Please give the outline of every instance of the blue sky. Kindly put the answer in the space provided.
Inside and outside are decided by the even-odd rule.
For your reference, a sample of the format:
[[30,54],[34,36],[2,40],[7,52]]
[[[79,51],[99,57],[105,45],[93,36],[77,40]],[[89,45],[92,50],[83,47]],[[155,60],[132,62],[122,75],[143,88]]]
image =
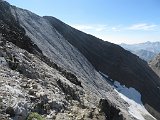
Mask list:
[[80,30],[98,37],[104,40],[109,41],[115,43],[138,43],[148,41],[160,41],[160,0],[6,0],[10,3],[19,7],[27,9],[37,14],[42,16],[47,15],[53,16],[74,27]]

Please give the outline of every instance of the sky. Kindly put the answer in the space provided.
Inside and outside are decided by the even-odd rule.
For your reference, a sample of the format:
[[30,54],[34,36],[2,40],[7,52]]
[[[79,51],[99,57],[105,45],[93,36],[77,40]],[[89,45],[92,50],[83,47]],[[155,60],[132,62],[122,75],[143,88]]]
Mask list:
[[93,35],[106,41],[118,44],[123,43],[131,44],[136,43],[140,43],[148,41],[154,42],[155,41],[160,41],[160,0],[5,0],[14,5],[29,10],[41,16],[52,16],[57,18],[73,27],[74,27],[82,31]]

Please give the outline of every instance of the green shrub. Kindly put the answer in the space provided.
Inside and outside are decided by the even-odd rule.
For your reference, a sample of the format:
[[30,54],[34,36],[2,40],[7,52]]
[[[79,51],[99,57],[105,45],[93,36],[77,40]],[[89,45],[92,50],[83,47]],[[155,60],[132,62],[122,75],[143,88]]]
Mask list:
[[33,112],[32,114],[31,112],[27,118],[27,120],[33,120],[34,118],[38,120],[44,120],[44,118],[40,115],[37,113]]

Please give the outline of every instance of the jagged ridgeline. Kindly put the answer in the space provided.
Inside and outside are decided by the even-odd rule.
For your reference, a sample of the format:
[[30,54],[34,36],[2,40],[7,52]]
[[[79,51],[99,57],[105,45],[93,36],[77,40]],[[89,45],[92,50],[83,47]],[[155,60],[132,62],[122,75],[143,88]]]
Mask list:
[[[0,0],[0,92],[0,120],[6,120],[10,119],[17,120],[29,120],[33,119],[44,120],[95,120],[134,120],[139,119],[130,109],[131,104],[123,99],[115,89],[114,81],[118,81],[123,85],[134,88],[141,95],[143,104],[152,115],[158,119],[160,119],[160,89],[160,79],[150,68],[147,63],[131,53],[118,46],[108,42],[105,42],[93,36],[86,34],[71,27],[53,17],[41,17],[27,10],[15,7],[4,1]],[[141,119],[154,120],[154,119],[148,112],[139,112]],[[110,77],[103,77],[108,75]]]

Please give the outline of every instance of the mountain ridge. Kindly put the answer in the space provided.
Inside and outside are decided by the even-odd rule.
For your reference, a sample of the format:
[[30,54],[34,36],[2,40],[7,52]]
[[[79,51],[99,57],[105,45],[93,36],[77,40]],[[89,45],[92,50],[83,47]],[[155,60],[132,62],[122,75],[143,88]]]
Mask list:
[[[6,32],[2,34],[2,43],[7,45],[1,47],[4,49],[2,53],[0,53],[3,63],[6,59],[8,65],[4,67],[9,71],[12,67],[13,73],[24,75],[28,80],[21,78],[24,85],[23,80],[26,81],[30,88],[29,94],[32,95],[31,100],[38,99],[31,88],[36,84],[48,92],[46,84],[50,85],[60,93],[50,93],[56,96],[57,95],[64,97],[64,103],[60,104],[56,100],[56,105],[60,106],[61,110],[65,110],[62,106],[66,106],[66,102],[71,108],[70,104],[74,104],[74,99],[79,103],[84,103],[90,109],[94,108],[98,111],[98,103],[100,103],[100,108],[108,118],[115,119],[135,119],[130,116],[127,110],[128,105],[118,97],[114,90],[103,77],[99,72],[99,71],[103,72],[113,79],[119,81],[123,84],[129,87],[134,83],[133,87],[135,87],[142,95],[143,104],[149,104],[150,108],[148,107],[147,109],[158,118],[159,114],[155,115],[157,109],[159,109],[157,105],[159,102],[159,98],[157,90],[157,86],[159,86],[158,77],[150,69],[145,62],[141,60],[136,56],[118,46],[108,42],[105,42],[90,35],[81,32],[67,26],[63,22],[59,24],[59,20],[51,21],[45,17],[41,17],[29,11],[0,3],[1,7],[0,8],[2,15],[1,19],[2,23],[0,28],[0,32],[4,31],[3,25],[7,25],[5,28]],[[28,41],[30,45],[26,48],[15,39],[21,40],[19,41],[24,43]],[[43,99],[49,98],[51,101],[50,94],[42,95]],[[57,116],[57,120],[61,116],[70,117],[60,112]],[[138,77],[143,79],[135,84],[134,79]],[[39,83],[41,80],[47,82],[40,85]],[[44,112],[43,108],[38,112],[42,114]],[[152,100],[150,99],[157,95],[157,99]],[[23,51],[22,49],[27,50],[33,54]],[[99,117],[104,117],[104,115],[98,114]],[[2,68],[1,69],[4,73],[7,71]],[[141,83],[145,81],[146,82],[146,86]],[[136,67],[140,70],[136,73]],[[26,32],[21,35],[22,30]],[[14,45],[7,43],[11,41]],[[133,65],[128,63],[129,59]],[[47,99],[45,105],[49,104]],[[7,22],[14,20],[15,18],[15,22]],[[13,34],[8,34],[8,30]],[[152,106],[154,110],[149,110]],[[83,109],[83,105],[82,106],[78,109]],[[24,30],[18,27],[20,25]],[[16,46],[17,46],[23,49],[16,48]],[[4,15],[8,12],[8,16]],[[122,112],[122,116],[118,114]],[[118,68],[123,68],[122,71]],[[143,85],[144,88],[140,90]],[[16,35],[12,36],[15,32]],[[126,77],[122,75],[128,75]],[[2,85],[0,87],[4,89]],[[16,87],[20,88],[22,87],[18,86]],[[30,39],[25,39],[27,37]],[[14,80],[16,81],[16,76]],[[155,81],[150,81],[152,79]],[[71,98],[72,103],[70,103]],[[141,71],[145,70],[145,72]]]
[[[71,30],[71,27],[52,17],[47,18],[50,22],[63,36],[65,38],[82,53],[83,53],[85,57],[89,60],[96,69],[97,70],[102,72],[106,74],[111,78],[118,81],[127,86],[130,87],[130,86],[135,88],[142,92],[146,86],[143,84],[142,79],[151,79],[148,81],[152,82],[150,84],[154,85],[151,88],[155,85],[153,79],[157,79],[157,83],[156,83],[158,86],[159,82],[159,78],[151,69],[145,61],[141,60],[135,55],[131,54],[130,52],[125,50],[121,47],[108,42],[105,42],[92,36],[87,36],[87,34],[81,33],[79,32],[81,31],[75,31]],[[146,68],[146,71],[139,76],[143,76],[142,78],[138,77],[136,77],[139,73],[145,70]],[[133,63],[134,64],[130,64],[131,66],[129,67],[127,66],[129,61],[131,62],[132,59]],[[156,97],[160,91],[157,89]],[[150,91],[147,90],[146,97]],[[151,78],[151,76],[155,76],[155,78]],[[147,74],[153,74],[148,76]],[[80,35],[78,36],[75,38],[76,35]],[[127,76],[126,75],[126,74],[131,74]],[[143,94],[142,96],[142,101],[143,99]],[[84,43],[89,42],[86,44]],[[87,51],[88,53],[85,52]],[[127,70],[132,70],[130,71]],[[137,73],[135,74],[132,73]]]
[[[1,96],[2,101],[0,101],[2,106],[3,115],[0,112],[0,119],[9,119],[6,114],[10,115],[11,118],[19,120],[20,119],[25,120],[28,115],[32,112],[36,112],[44,116],[46,120],[55,119],[59,120],[74,119],[100,119],[105,120],[106,116],[112,119],[122,119],[126,118],[132,120],[133,116],[130,115],[127,110],[127,104],[115,93],[113,89],[107,82],[94,68],[80,52],[70,44],[54,29],[53,30],[49,23],[45,19],[26,10],[21,9],[11,6],[0,1],[0,5],[2,5],[1,9],[3,17],[1,17],[2,21],[0,28],[0,32],[4,31],[3,28],[6,30],[5,34],[0,35],[0,48],[2,49],[0,52],[0,62],[4,63],[0,67],[1,72],[0,77],[3,77],[0,81],[4,84],[0,85],[0,89],[5,96]],[[17,44],[20,42],[16,42],[15,43],[16,39],[12,39],[12,34],[8,34],[7,31],[9,31],[14,34],[17,34],[14,37],[21,41],[25,43],[25,36],[28,37],[27,42],[31,43],[30,48],[28,47],[23,48],[23,44]],[[25,34],[18,39],[21,32],[21,30],[18,26],[19,25],[25,30]],[[35,46],[33,45],[37,45],[39,49],[35,52],[29,49],[33,50]],[[14,101],[6,105],[5,101]],[[104,111],[103,107],[107,107],[108,111]],[[15,22],[7,22],[8,20],[11,21],[11,17]],[[5,16],[6,12],[9,12],[8,16]],[[6,115],[5,118],[1,116]],[[14,79],[11,77],[14,76]]]
[[146,60],[147,62],[151,61],[154,57],[160,53],[160,48],[159,50],[160,46],[160,42],[156,41],[158,42],[153,42],[147,41],[147,42],[135,44],[127,44],[123,43],[119,45],[124,48],[125,48],[125,49],[130,51],[138,56],[142,59]]

